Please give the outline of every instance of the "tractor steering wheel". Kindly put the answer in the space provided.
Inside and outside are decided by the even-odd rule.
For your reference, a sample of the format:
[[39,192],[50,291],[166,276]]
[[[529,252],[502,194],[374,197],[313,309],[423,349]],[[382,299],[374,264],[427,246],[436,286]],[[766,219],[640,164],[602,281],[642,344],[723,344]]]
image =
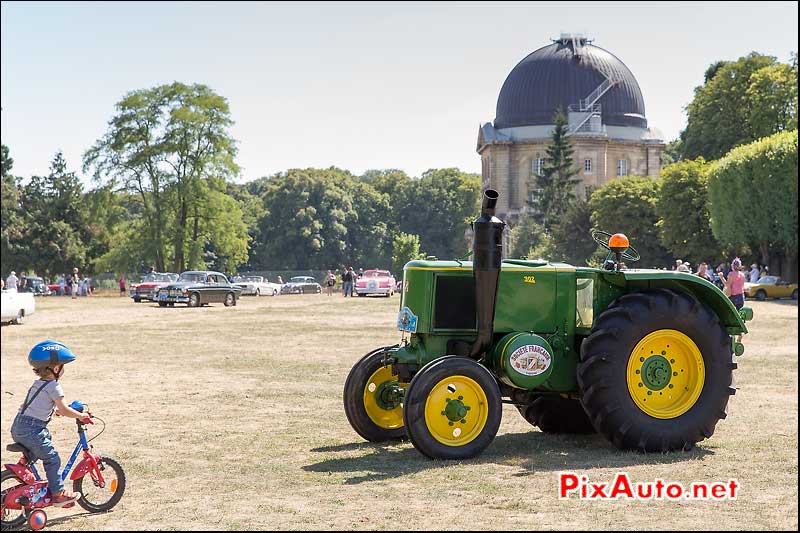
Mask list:
[[[614,253],[609,245],[609,241],[612,236],[610,233],[596,229],[592,229],[590,232],[592,237],[595,242],[610,252]],[[622,252],[620,257],[630,262],[635,262],[640,259],[640,255],[636,249],[631,246],[629,246],[625,252]]]

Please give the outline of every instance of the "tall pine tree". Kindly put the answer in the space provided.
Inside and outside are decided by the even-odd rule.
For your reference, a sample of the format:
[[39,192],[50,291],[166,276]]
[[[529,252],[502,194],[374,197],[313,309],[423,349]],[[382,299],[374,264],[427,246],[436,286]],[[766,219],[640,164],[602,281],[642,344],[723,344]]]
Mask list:
[[561,218],[575,199],[574,188],[581,180],[575,176],[580,172],[573,165],[573,155],[574,151],[568,138],[568,123],[567,118],[559,109],[554,118],[555,126],[551,135],[551,143],[546,150],[547,156],[540,175],[536,177],[537,186],[540,190],[539,217],[546,230],[550,230]]

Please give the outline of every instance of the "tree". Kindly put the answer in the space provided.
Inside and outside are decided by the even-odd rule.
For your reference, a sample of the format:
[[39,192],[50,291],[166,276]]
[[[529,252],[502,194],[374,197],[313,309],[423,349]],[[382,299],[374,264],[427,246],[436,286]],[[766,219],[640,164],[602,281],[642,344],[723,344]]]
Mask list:
[[28,184],[23,187],[21,199],[21,207],[25,217],[25,231],[24,240],[28,246],[23,265],[27,268],[36,269],[44,274],[54,274],[66,272],[77,266],[82,268],[86,266],[86,242],[91,235],[87,225],[88,215],[84,200],[81,182],[74,172],[68,172],[63,154],[59,151],[51,162],[50,173],[46,176],[33,176]]
[[753,138],[757,139],[778,132],[797,129],[798,85],[798,72],[797,67],[786,64],[776,64],[759,69],[750,77],[750,84],[746,93],[747,99],[751,102],[749,119],[752,129]]
[[550,258],[554,260],[561,261],[578,266],[584,266],[598,251],[598,246],[592,238],[590,232],[592,228],[590,203],[582,200],[573,201],[561,218],[553,227],[550,247],[552,251]]
[[392,272],[398,278],[402,276],[403,270],[406,263],[413,260],[425,258],[425,254],[420,251],[420,243],[417,235],[403,233],[401,232],[395,237],[393,242],[392,265]]
[[8,272],[13,268],[20,268],[16,264],[21,255],[20,250],[25,247],[23,236],[25,229],[20,203],[20,190],[17,178],[10,173],[13,167],[13,159],[9,156],[10,151],[6,145],[2,145],[2,158],[0,164],[2,171],[2,188],[0,192],[0,200],[1,204],[0,211],[0,271],[4,273]]
[[709,172],[708,181],[709,210],[714,236],[722,243],[736,249],[748,246],[760,253],[762,263],[771,265],[771,271],[796,279],[797,273],[798,181],[797,130],[779,133],[737,148],[713,165]]
[[509,257],[516,258],[529,257],[529,251],[540,243],[545,235],[545,228],[540,224],[531,216],[524,216],[520,220],[510,231],[509,240],[509,248],[508,253]]
[[332,167],[328,169],[292,169],[269,180],[263,194],[265,215],[258,222],[261,241],[250,263],[257,268],[290,269],[316,267],[335,268],[351,264],[376,264],[388,267],[390,255],[386,253],[390,241],[384,220],[389,210],[388,198],[358,180],[349,172]]
[[701,156],[708,160],[718,159],[735,147],[791,127],[797,127],[797,70],[789,65],[778,65],[776,57],[752,53],[733,62],[717,62],[706,71],[706,80],[704,85],[696,87],[694,97],[687,107],[687,127],[681,132],[682,156],[686,159],[694,159]]
[[481,178],[477,175],[462,172],[456,168],[427,170],[419,180],[412,180],[408,189],[403,186],[397,190],[403,193],[398,200],[397,195],[390,196],[390,201],[396,209],[395,215],[398,231],[419,235],[421,247],[429,253],[439,258],[452,258],[462,256],[467,250],[464,232],[469,222],[475,218],[479,210],[481,194]]
[[712,234],[709,220],[707,175],[709,167],[702,157],[695,160],[682,161],[663,168],[660,175],[661,185],[656,207],[660,219],[658,223],[660,243],[678,257],[691,259],[694,264],[710,258],[715,258],[721,254],[721,247]]
[[648,177],[627,176],[618,178],[600,187],[591,193],[589,204],[592,213],[591,220],[594,227],[613,233],[620,232],[625,233],[629,238],[631,245],[640,252],[641,258],[640,265],[644,268],[667,266],[671,261],[670,255],[660,244],[657,223],[659,219],[656,207],[659,191],[659,180]]
[[551,142],[546,151],[547,156],[540,175],[535,176],[537,187],[541,190],[539,205],[539,218],[546,229],[550,230],[568,208],[571,202],[575,200],[574,190],[577,184],[581,182],[580,178],[576,178],[578,171],[573,165],[572,155],[574,151],[568,138],[568,122],[566,116],[559,110],[554,119],[555,126],[551,135]]
[[[227,131],[232,123],[227,101],[202,84],[187,85],[176,83],[130,92],[117,105],[117,114],[110,120],[108,132],[84,155],[84,169],[94,168],[96,179],[138,194],[146,236],[152,243],[153,259],[159,271],[165,269],[168,259],[167,254],[171,252],[173,270],[181,271],[188,267],[201,267],[205,262],[201,256],[221,246],[214,235],[204,237],[199,230],[201,221],[217,216],[217,223],[230,223],[237,227],[241,221],[202,210],[215,208],[215,202],[205,196],[224,189],[224,183],[238,174],[239,169],[234,160],[237,151],[234,140]],[[219,227],[215,234],[228,235],[238,234],[236,229]]]

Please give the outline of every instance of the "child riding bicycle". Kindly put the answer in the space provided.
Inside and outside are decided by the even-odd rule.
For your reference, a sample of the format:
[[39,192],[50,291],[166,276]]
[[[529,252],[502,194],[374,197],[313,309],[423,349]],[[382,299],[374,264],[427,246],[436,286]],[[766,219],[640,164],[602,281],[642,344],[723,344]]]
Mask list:
[[11,433],[14,441],[28,449],[32,453],[31,463],[40,458],[43,462],[54,507],[63,507],[81,498],[81,493],[66,491],[60,475],[61,460],[52,443],[52,438],[47,426],[54,412],[59,415],[78,419],[85,423],[91,423],[90,415],[73,409],[64,403],[64,392],[58,379],[64,375],[64,366],[77,358],[65,344],[56,341],[46,340],[35,345],[28,354],[28,361],[38,378],[33,383],[12,424]]

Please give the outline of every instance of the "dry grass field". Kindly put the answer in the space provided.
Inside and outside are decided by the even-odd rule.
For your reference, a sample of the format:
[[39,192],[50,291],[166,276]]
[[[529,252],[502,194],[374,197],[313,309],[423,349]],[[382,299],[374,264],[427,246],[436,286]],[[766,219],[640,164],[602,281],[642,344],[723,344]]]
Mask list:
[[[549,436],[528,425],[513,407],[506,405],[497,439],[480,457],[464,462],[430,461],[408,444],[376,445],[365,442],[350,428],[342,408],[342,386],[353,363],[370,349],[398,341],[394,323],[399,299],[370,299],[305,295],[242,298],[237,308],[164,308],[111,296],[76,299],[57,297],[37,299],[37,311],[21,326],[2,326],[2,411],[0,420],[3,444],[10,442],[10,424],[33,378],[25,357],[35,342],[50,338],[67,343],[80,359],[68,366],[62,382],[68,400],[81,399],[109,425],[94,443],[99,451],[116,457],[126,470],[128,485],[122,502],[110,513],[91,516],[80,509],[48,509],[49,529],[90,530],[185,529],[498,529],[702,529],[707,530],[798,529],[798,306],[794,301],[751,302],[755,315],[735,377],[739,389],[714,435],[690,452],[645,455],[618,451],[599,436]],[[611,481],[615,473],[626,470],[635,482],[661,479],[682,482],[739,480],[740,494],[735,501],[560,501],[557,496],[557,472],[564,470],[579,472],[594,481]],[[73,421],[58,418],[49,424],[63,461],[77,438]],[[2,463],[18,459],[3,448]]]

